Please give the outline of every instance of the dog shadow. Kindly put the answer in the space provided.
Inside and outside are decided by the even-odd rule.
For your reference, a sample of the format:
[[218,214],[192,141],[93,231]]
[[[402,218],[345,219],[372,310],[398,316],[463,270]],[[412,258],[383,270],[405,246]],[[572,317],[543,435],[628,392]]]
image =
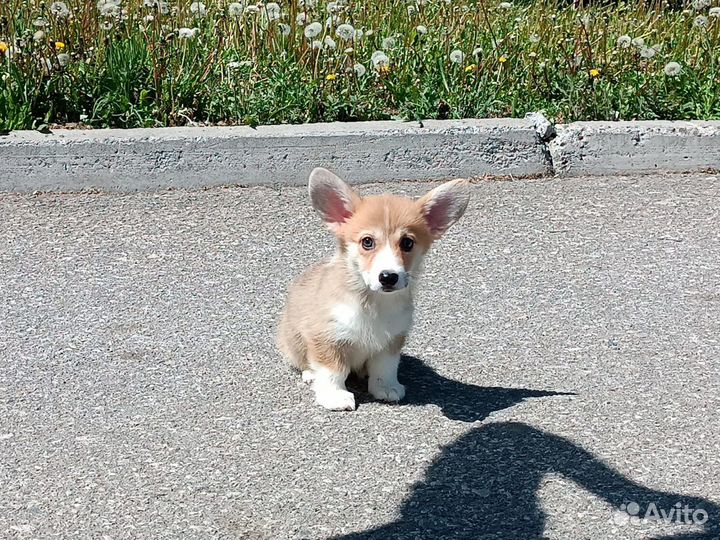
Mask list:
[[[533,398],[573,394],[559,392],[527,389],[517,389],[498,387],[487,387],[464,383],[443,377],[416,357],[403,355],[401,359],[398,376],[400,382],[406,385],[406,396],[397,406],[420,406],[430,404],[439,406],[443,414],[449,419],[467,422],[473,422],[483,420],[492,413],[511,407],[528,398]],[[360,404],[376,401],[367,393],[367,383],[354,377],[348,380],[348,389],[356,393],[356,401]]]
[[397,520],[373,529],[337,536],[333,540],[469,540],[521,538],[525,540],[545,538],[546,513],[561,513],[560,505],[538,499],[538,492],[546,474],[560,474],[610,504],[614,510],[601,509],[599,514],[585,518],[577,517],[589,508],[568,509],[575,520],[586,519],[587,525],[581,536],[586,538],[592,525],[598,534],[609,536],[612,527],[636,527],[637,536],[646,537],[649,526],[629,517],[662,517],[661,513],[688,506],[702,532],[688,532],[690,518],[682,525],[683,518],[675,514],[675,523],[671,528],[686,529],[664,539],[720,539],[720,507],[706,499],[650,489],[630,480],[569,440],[540,430],[522,423],[502,422],[487,424],[472,430],[444,449],[430,466],[423,481],[413,486],[413,491],[403,503]]

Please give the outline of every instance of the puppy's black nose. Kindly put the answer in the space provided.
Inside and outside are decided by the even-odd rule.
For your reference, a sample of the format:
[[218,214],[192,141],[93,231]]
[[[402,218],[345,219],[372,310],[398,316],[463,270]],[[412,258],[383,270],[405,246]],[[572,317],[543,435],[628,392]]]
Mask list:
[[397,273],[393,273],[386,271],[382,271],[379,275],[379,281],[382,286],[387,287],[391,287],[397,284],[399,277]]

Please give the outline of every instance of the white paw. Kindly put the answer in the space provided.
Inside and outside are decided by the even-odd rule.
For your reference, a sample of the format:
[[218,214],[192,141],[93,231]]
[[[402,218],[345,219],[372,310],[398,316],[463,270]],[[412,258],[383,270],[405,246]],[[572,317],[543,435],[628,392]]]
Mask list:
[[372,379],[369,380],[368,387],[369,391],[372,396],[379,400],[391,402],[397,402],[403,399],[405,395],[405,386],[396,381],[392,382],[384,381],[378,378]]
[[350,392],[345,390],[331,389],[329,390],[322,390],[316,391],[316,402],[326,409],[336,411],[341,411],[345,410],[354,411],[356,407],[354,395]]
[[308,384],[314,381],[316,376],[315,377],[315,373],[311,370],[303,370],[301,376],[302,376],[302,380],[303,382]]

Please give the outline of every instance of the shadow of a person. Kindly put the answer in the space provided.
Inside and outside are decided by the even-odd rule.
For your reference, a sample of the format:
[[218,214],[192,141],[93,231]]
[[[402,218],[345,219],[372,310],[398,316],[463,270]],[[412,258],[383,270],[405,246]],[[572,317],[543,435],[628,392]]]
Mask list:
[[[399,381],[406,385],[406,397],[397,406],[418,406],[430,404],[438,405],[447,418],[467,422],[481,421],[492,413],[515,405],[528,398],[532,398],[573,394],[558,392],[527,389],[517,389],[498,387],[486,387],[463,383],[443,377],[417,358],[404,355],[401,360],[399,372]],[[367,386],[356,379],[348,382],[349,388],[355,392],[359,404],[366,403],[373,400],[367,393]]]
[[[658,516],[660,510],[669,511],[680,506],[700,511],[695,517],[704,521],[702,533],[689,533],[688,526],[671,538],[720,539],[720,508],[709,500],[650,489],[631,481],[567,439],[537,429],[522,423],[503,422],[490,424],[474,429],[446,448],[428,469],[425,479],[414,487],[414,492],[403,502],[400,519],[374,529],[345,535],[335,540],[403,540],[420,539],[425,540],[542,539],[546,523],[546,516],[539,502],[537,493],[543,477],[549,473],[561,474],[619,509],[643,518],[654,504],[656,511],[649,516]],[[613,516],[608,516],[608,527]],[[683,519],[676,513],[675,519]]]

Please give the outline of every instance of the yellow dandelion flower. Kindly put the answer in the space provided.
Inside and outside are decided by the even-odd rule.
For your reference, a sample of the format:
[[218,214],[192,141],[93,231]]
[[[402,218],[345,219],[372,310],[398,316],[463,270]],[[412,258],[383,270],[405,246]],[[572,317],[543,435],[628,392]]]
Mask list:
[[386,65],[381,65],[379,68],[380,75],[381,74],[386,74],[390,73],[390,67]]
[[326,75],[326,80],[328,81],[332,81],[336,80],[337,76],[337,75],[333,73]]
[[58,51],[62,51],[66,47],[64,42],[58,41],[56,42],[55,43],[55,50]]
[[594,68],[589,71],[591,77],[595,78],[600,76],[600,70],[595,68]]
[[470,72],[477,71],[478,67],[476,64],[471,64],[465,67],[465,72],[470,73]]
[[507,61],[507,57],[505,55],[501,55],[498,60],[501,64],[506,62]]
[[8,44],[6,42],[2,41],[0,41],[0,54],[3,54],[7,52],[9,48]]

